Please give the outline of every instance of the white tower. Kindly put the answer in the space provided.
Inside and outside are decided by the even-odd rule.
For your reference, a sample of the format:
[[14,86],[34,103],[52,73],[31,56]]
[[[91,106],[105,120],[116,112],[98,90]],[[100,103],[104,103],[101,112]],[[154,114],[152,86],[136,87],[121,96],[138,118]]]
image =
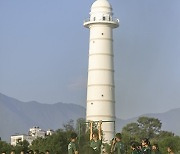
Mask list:
[[101,120],[104,121],[110,121],[108,122],[103,122],[102,127],[105,141],[110,141],[114,136],[114,131],[115,111],[115,98],[114,71],[113,56],[114,58],[113,51],[113,36],[112,29],[119,27],[119,20],[113,18],[112,8],[108,0],[96,0],[91,7],[90,18],[84,22],[84,26],[90,29],[89,52],[88,80],[87,89],[87,103],[86,120],[97,121]]

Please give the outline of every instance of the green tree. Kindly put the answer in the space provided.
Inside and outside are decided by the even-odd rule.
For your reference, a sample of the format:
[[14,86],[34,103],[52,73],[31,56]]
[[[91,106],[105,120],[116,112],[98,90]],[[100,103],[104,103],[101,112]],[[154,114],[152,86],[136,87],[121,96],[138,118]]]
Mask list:
[[63,127],[65,130],[65,131],[69,132],[67,131],[71,132],[75,131],[74,126],[74,120],[71,119],[71,120],[67,122],[67,123],[63,125]]
[[14,148],[12,146],[4,141],[0,141],[0,153],[4,152],[2,151],[9,153],[10,153],[10,151]]
[[38,138],[32,142],[32,144],[30,148],[33,150],[37,150],[37,149],[41,152],[45,152],[47,150],[51,151],[50,152],[55,154],[56,153],[61,153],[66,154],[67,152],[67,146],[69,142],[67,136],[68,136],[67,131],[64,131],[60,129],[58,130],[51,136],[49,136],[45,138]]
[[87,125],[87,124],[84,118],[79,118],[78,120],[77,118],[76,125],[76,132],[78,132],[78,141],[79,147],[82,147],[78,150],[80,150],[80,153],[86,153],[86,149],[88,148],[89,144],[89,131]]
[[[80,132],[80,134],[84,134],[86,131],[87,130],[87,127],[86,127],[86,120],[84,118],[79,118],[79,119],[77,119],[77,121],[76,121],[76,132]],[[79,133],[78,134],[79,134]]]
[[167,147],[170,146],[171,146],[174,151],[176,154],[180,153],[180,137],[178,136],[167,136],[169,137],[165,136],[167,137],[162,138],[164,137],[160,138],[159,143],[160,149],[162,153],[167,153]]
[[[154,118],[146,117],[140,117],[136,122],[128,124],[122,129],[122,132],[123,140],[126,145],[129,145],[130,145],[131,141],[136,141],[141,142],[142,137],[143,138],[147,138],[150,139],[151,143],[158,143],[161,151],[163,152],[161,153],[167,153],[167,148],[168,146],[172,146],[177,154],[178,151],[180,151],[180,137],[174,135],[172,132],[164,131],[161,130],[162,123],[158,119]],[[129,146],[127,150],[129,154],[130,149]]]
[[43,152],[44,150],[44,145],[45,147],[44,140],[46,140],[42,138],[38,138],[34,140],[33,139],[32,146],[31,144],[30,149],[34,150],[38,150]]
[[129,123],[131,124],[127,124],[124,128],[123,126],[122,132],[124,137],[128,137],[135,140],[135,139],[139,138],[141,130],[140,129],[138,123]]
[[174,133],[166,131],[160,131],[158,135],[157,134],[156,139],[161,139],[167,137],[173,137],[174,135]]
[[74,121],[72,120],[71,120],[66,123],[68,124],[64,124],[63,127],[65,129],[58,129],[55,133],[50,136],[46,136],[45,138],[38,138],[31,143],[33,144],[29,147],[33,150],[39,150],[41,152],[45,152],[47,150],[54,154],[59,153],[57,154],[63,153],[61,154],[66,154],[68,149],[68,144],[70,141],[70,137],[71,133],[75,131],[74,125]]
[[15,153],[20,153],[21,150],[22,152],[22,150],[26,152],[29,150],[29,142],[27,140],[23,140],[25,141],[18,142],[16,146],[15,145],[14,150],[17,152]]
[[128,124],[124,127],[123,126],[122,132],[125,136],[129,136],[129,138],[139,139],[139,140],[145,137],[151,139],[157,136],[161,131],[161,125],[162,125],[160,121],[161,120],[159,120],[155,118],[145,117],[141,117],[137,120],[136,124],[135,122]]
[[154,138],[154,137],[160,133],[162,124],[159,119],[147,117],[140,117],[137,121],[138,126],[140,129],[140,135],[141,133],[142,137],[145,136],[150,139]]

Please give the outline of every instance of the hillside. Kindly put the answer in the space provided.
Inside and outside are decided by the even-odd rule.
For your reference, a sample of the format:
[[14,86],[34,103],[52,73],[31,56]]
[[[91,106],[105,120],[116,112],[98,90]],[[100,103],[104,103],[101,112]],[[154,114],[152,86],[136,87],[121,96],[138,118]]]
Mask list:
[[60,128],[71,119],[75,120],[81,117],[85,117],[85,108],[82,107],[78,105],[72,104],[57,103],[55,104],[42,104],[34,101],[32,102],[22,102],[16,99],[0,94],[0,137],[4,140],[9,141],[11,135],[18,133],[27,133],[29,129],[30,128],[34,126],[38,126],[43,129],[47,130],[48,129],[52,129],[56,130],[56,129]]
[[[85,118],[85,108],[81,106],[73,104],[58,103],[54,104],[42,104],[34,101],[28,102],[23,102],[13,98],[7,96],[0,93],[0,136],[3,140],[10,141],[10,136],[15,134],[18,133],[22,134],[23,133],[27,134],[27,133],[29,129],[30,128],[34,126],[38,126],[43,129],[47,130],[48,129],[53,129],[55,130],[63,127],[63,124],[67,123],[70,119],[77,120],[75,119],[81,118]],[[162,124],[162,129],[165,130],[173,132],[178,135],[180,135],[180,123],[178,122],[177,121],[180,116],[180,108],[163,113],[142,115],[142,116],[146,116],[153,117],[160,119],[163,125]],[[119,131],[127,124],[133,122],[134,122],[139,118],[138,117],[134,118],[125,120],[117,119],[116,124],[116,130]]]

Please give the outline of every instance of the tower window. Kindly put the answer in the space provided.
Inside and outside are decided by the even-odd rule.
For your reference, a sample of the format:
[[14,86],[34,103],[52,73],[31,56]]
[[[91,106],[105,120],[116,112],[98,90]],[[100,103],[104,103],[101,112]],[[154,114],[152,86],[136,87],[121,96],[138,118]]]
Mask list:
[[94,22],[96,19],[96,17],[94,17]]
[[105,20],[105,17],[103,17],[103,20]]
[[101,34],[104,35],[104,33]]

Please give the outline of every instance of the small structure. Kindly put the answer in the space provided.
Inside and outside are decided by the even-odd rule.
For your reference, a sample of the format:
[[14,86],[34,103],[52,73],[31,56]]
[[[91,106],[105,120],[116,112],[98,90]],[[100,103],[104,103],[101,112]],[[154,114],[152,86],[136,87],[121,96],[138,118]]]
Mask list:
[[46,131],[46,136],[51,136],[54,132],[54,130],[50,129]]

